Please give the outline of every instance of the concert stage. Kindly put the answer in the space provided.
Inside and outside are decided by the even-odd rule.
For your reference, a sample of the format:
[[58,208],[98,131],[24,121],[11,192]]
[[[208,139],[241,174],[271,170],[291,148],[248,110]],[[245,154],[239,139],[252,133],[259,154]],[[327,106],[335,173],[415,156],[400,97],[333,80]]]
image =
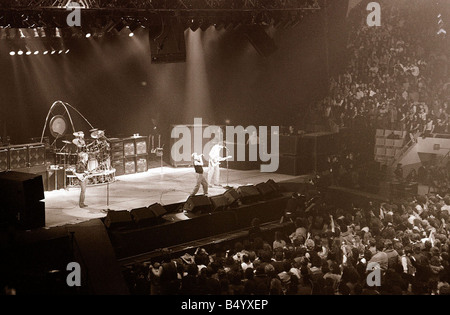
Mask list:
[[[108,209],[112,211],[129,210],[142,207],[146,207],[155,203],[159,203],[164,206],[183,202],[187,200],[195,185],[195,174],[193,168],[175,168],[167,166],[150,169],[146,172],[127,175],[117,176],[114,183],[88,187],[86,194],[86,200],[87,208],[79,209],[78,202],[80,189],[77,187],[45,192],[45,227],[49,228],[69,224],[74,224],[99,218],[104,218]],[[234,187],[250,184],[254,185],[272,179],[276,182],[292,180],[298,177],[274,173],[262,173],[258,170],[228,170],[221,169],[221,182],[223,186],[227,186],[227,176],[229,186]],[[219,187],[209,188],[209,196],[215,196],[224,193],[226,189]],[[199,194],[203,193],[200,188]]]

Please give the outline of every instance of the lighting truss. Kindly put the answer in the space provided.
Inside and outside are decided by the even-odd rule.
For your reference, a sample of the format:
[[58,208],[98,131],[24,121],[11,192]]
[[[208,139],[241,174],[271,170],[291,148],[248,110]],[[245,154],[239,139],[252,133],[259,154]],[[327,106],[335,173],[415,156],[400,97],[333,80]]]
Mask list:
[[212,24],[222,23],[226,20],[240,20],[244,23],[265,23],[269,20],[299,20],[307,14],[321,9],[320,0],[130,0],[7,0],[1,0],[0,5],[0,27],[26,28],[35,27],[64,27],[68,13],[68,7],[71,2],[76,2],[82,10],[82,15],[85,23],[100,23],[105,26],[114,19],[144,20],[151,25],[160,23],[161,18],[176,18],[186,24],[193,19],[198,18],[208,21]]

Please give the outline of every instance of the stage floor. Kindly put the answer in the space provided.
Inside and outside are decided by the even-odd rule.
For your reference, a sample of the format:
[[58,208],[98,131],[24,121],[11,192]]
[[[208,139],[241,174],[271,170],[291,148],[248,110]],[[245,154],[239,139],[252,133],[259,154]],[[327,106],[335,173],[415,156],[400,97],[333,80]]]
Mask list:
[[[106,216],[107,211],[130,210],[141,207],[145,207],[155,203],[166,205],[179,203],[187,200],[195,185],[195,174],[192,168],[174,168],[165,166],[158,168],[151,169],[144,173],[117,176],[115,182],[108,185],[92,186],[88,187],[86,194],[86,200],[87,208],[79,209],[78,202],[80,189],[76,187],[55,191],[45,192],[46,224],[45,228],[74,224]],[[228,177],[228,185],[236,188],[243,185],[260,183],[272,179],[277,182],[290,180],[298,177],[274,173],[263,173],[258,170],[243,171],[239,170],[230,170],[222,169],[221,174],[221,182],[225,187]],[[225,192],[225,188],[209,188],[209,196],[219,195]],[[201,188],[199,194],[203,193]]]

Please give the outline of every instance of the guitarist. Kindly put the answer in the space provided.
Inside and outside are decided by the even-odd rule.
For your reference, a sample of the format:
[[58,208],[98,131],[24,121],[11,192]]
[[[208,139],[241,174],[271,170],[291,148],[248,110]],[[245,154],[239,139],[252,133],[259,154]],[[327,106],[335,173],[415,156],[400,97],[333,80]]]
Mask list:
[[84,203],[85,201],[85,197],[87,185],[87,177],[88,173],[87,168],[87,164],[89,159],[89,155],[85,152],[81,152],[79,155],[79,160],[77,165],[76,166],[75,174],[79,180],[80,185],[81,189],[79,200],[79,208],[84,208],[88,206]]
[[223,145],[223,141],[219,141],[216,145],[214,145],[210,151],[209,156],[208,180],[210,187],[215,186],[222,186],[219,184],[220,180],[220,163],[225,160],[230,158],[231,157],[224,158],[221,156],[222,150],[226,147]]

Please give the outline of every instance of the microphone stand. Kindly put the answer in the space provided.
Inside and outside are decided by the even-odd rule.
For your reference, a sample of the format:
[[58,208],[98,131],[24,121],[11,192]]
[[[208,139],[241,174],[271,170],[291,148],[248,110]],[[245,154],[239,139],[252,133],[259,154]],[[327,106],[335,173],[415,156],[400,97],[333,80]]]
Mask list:
[[[229,186],[229,159],[226,160],[227,170],[227,183],[225,187],[228,191],[228,189],[232,189],[234,187]],[[226,149],[227,153],[228,156],[229,154],[229,149],[225,146],[224,148]]]

